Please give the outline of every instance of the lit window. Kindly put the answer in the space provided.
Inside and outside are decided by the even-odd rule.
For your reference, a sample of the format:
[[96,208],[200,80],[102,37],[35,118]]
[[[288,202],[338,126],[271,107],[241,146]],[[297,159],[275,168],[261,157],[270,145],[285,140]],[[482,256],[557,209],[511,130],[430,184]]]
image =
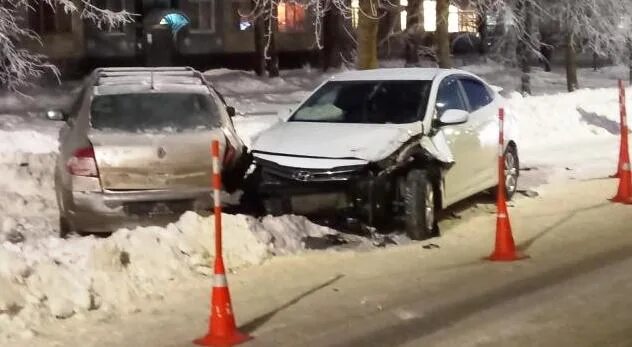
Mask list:
[[189,0],[184,2],[184,9],[191,21],[191,31],[214,33],[215,31],[215,0]]
[[28,20],[29,28],[36,33],[41,35],[63,33],[68,33],[72,31],[72,24],[71,15],[66,13],[61,5],[55,5],[54,9],[47,2],[38,0],[30,3],[31,7],[28,12]]
[[[436,31],[436,25],[437,21],[436,14],[436,1],[430,1],[426,0],[423,4],[424,8],[424,27],[425,31],[430,32]],[[449,5],[448,28],[448,32],[459,32],[459,9],[453,5]]]
[[305,31],[305,8],[300,4],[296,3],[292,1],[284,1],[278,4],[277,12],[278,20],[278,28],[280,32],[286,32]]
[[474,11],[460,11],[458,14],[458,20],[459,32],[477,32],[478,24],[478,17]]

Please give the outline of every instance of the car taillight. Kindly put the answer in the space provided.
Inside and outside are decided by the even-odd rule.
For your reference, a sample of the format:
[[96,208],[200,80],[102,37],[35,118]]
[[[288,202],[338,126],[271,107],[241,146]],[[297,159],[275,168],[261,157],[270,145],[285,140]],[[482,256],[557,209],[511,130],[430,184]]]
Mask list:
[[75,176],[92,177],[98,177],[98,173],[95,156],[94,149],[91,147],[86,147],[78,149],[73,152],[73,156],[67,161],[67,169],[70,174]]
[[226,166],[232,162],[234,158],[236,153],[236,149],[231,145],[228,139],[226,139],[226,146],[224,154],[223,162],[222,163],[223,166]]

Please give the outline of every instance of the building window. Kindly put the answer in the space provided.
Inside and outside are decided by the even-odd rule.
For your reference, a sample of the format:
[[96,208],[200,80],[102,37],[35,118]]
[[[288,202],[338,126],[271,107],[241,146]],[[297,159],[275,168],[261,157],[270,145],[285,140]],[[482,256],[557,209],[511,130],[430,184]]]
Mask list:
[[475,11],[468,10],[466,11],[458,11],[458,20],[459,32],[477,32],[478,24],[478,17]]
[[28,18],[29,28],[39,35],[55,34],[62,33],[70,33],[72,30],[72,20],[71,15],[65,12],[64,7],[56,4],[54,8],[44,1],[35,1],[30,3],[31,7],[28,12]]
[[233,11],[233,26],[236,30],[241,31],[245,31],[252,30],[254,26],[253,19],[248,17],[251,11],[252,11],[248,2],[242,1],[238,1],[232,3]]
[[215,0],[189,0],[184,2],[184,9],[191,21],[190,27],[192,31],[211,33],[215,32]]
[[305,9],[302,5],[295,2],[286,0],[278,4],[277,12],[278,20],[278,28],[279,32],[290,32],[305,31]]
[[358,27],[359,15],[360,11],[359,10],[359,0],[352,0],[351,3],[351,15],[352,25],[355,29],[356,28]]

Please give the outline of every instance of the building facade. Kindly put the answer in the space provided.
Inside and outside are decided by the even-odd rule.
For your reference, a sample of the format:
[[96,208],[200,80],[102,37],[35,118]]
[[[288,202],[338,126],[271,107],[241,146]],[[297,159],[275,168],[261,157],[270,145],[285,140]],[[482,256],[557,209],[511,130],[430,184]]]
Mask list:
[[[201,68],[217,67],[221,66],[247,68],[253,65],[255,48],[254,37],[254,25],[249,17],[251,1],[247,0],[97,0],[93,3],[101,8],[117,11],[125,10],[134,14],[135,21],[115,28],[106,28],[81,20],[78,15],[68,15],[61,9],[53,9],[43,1],[37,1],[38,5],[23,15],[24,25],[40,35],[42,43],[31,42],[23,43],[31,50],[45,55],[63,68],[79,68],[88,69],[96,66],[129,65],[191,65]],[[300,64],[313,55],[316,48],[312,16],[310,11],[291,0],[280,2],[278,10],[278,30],[276,41],[282,62]],[[174,16],[180,16],[184,21],[175,27],[170,19]]]

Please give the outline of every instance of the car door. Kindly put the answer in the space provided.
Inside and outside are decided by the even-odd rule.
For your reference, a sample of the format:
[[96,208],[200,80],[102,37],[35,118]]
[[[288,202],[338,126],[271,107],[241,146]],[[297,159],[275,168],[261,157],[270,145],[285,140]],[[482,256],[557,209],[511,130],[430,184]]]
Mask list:
[[468,101],[470,116],[468,122],[468,131],[471,131],[473,135],[477,137],[477,149],[472,153],[474,161],[473,162],[472,173],[475,178],[478,192],[494,186],[497,182],[498,131],[497,107],[492,96],[486,85],[478,79],[468,76],[461,76],[459,80]]
[[[443,126],[437,130],[443,132],[454,159],[454,164],[447,172],[444,179],[445,187],[445,194],[444,198],[446,206],[468,196],[473,192],[476,183],[473,179],[472,172],[472,167],[476,166],[475,162],[477,157],[478,139],[474,133],[470,129],[470,121],[463,124],[455,125]],[[469,108],[458,78],[450,76],[442,80],[437,91],[436,106],[436,117],[440,118],[443,113],[449,109],[455,109],[468,111]]]

